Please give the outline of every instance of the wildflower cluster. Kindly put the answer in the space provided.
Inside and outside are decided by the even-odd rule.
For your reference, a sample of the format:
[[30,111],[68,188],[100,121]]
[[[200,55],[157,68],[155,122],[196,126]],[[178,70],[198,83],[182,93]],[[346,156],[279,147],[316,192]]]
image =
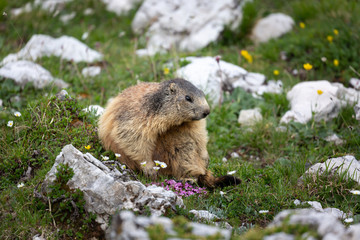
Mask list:
[[169,180],[165,179],[165,181],[161,183],[152,183],[154,184],[162,187],[166,190],[171,190],[175,192],[178,196],[183,197],[188,197],[192,195],[198,194],[199,195],[203,195],[207,194],[206,188],[197,187],[193,187],[192,185],[188,183],[176,182],[177,181],[171,179]]

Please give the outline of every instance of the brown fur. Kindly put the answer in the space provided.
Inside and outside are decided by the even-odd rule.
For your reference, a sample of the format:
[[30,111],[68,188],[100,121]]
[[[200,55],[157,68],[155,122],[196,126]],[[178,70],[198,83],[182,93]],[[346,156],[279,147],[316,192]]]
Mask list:
[[[142,171],[149,176],[154,177],[158,174],[173,176],[178,179],[183,180],[197,178],[200,184],[210,187],[237,184],[240,180],[230,177],[215,178],[207,168],[209,159],[206,147],[208,141],[205,117],[211,112],[203,92],[187,81],[182,79],[175,79],[161,83],[141,83],[125,90],[109,103],[99,121],[99,136],[105,148],[122,155],[119,160],[133,170]],[[167,163],[167,168],[161,169],[157,172],[152,168],[155,166],[154,159]],[[147,161],[145,168],[140,166],[142,161]]]

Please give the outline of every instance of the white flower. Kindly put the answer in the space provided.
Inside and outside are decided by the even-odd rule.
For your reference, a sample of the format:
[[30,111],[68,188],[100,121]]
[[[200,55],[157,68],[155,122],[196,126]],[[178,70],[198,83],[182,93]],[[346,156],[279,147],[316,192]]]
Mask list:
[[157,160],[154,160],[154,161],[156,165],[157,166],[161,164],[161,162]]
[[161,167],[153,167],[154,170],[158,171],[160,168]]
[[14,113],[14,116],[19,117],[21,116],[21,113],[17,111]]
[[8,121],[7,125],[8,127],[12,127],[13,125],[13,121]]
[[222,191],[219,192],[222,197],[225,193]]
[[324,62],[328,61],[327,60],[327,58],[325,57],[321,57],[321,61]]
[[269,210],[260,210],[259,213],[261,214],[265,214],[269,212]]
[[140,163],[142,167],[143,166],[147,166],[146,165],[147,162],[145,161]]
[[227,162],[227,158],[223,157],[222,160],[222,162],[225,162],[223,163]]
[[349,223],[353,222],[353,218],[347,218],[343,220],[345,221],[343,222]]
[[19,188],[21,188],[25,186],[24,183],[21,183],[16,186]]
[[121,165],[121,167],[119,167],[123,170],[124,170],[126,169],[126,165]]
[[166,168],[167,166],[167,164],[163,162],[161,162],[160,167],[162,168]]
[[232,171],[231,171],[226,174],[231,175],[232,175],[236,173],[236,170]]
[[109,157],[101,155],[102,159],[105,161],[109,160]]
[[300,200],[296,199],[295,201],[294,199],[294,204],[297,206],[301,204]]
[[355,195],[360,195],[360,190],[350,190],[351,193]]
[[118,158],[122,157],[121,156],[121,154],[117,153],[115,153],[115,156]]

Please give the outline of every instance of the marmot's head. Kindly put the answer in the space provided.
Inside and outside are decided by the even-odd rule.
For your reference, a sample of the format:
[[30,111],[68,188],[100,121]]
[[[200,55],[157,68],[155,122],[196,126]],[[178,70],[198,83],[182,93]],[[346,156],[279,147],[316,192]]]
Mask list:
[[178,116],[184,121],[190,121],[199,120],[205,118],[210,112],[210,108],[206,100],[204,93],[196,87],[190,82],[183,79],[175,79],[164,82],[165,93],[166,93],[165,99],[168,99],[163,103],[177,111]]

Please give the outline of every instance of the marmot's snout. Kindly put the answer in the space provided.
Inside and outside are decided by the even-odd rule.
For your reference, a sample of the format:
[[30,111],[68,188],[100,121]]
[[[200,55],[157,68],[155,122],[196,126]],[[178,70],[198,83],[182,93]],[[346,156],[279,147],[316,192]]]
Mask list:
[[206,118],[210,113],[210,109],[208,108],[209,109],[205,109],[203,113],[202,118]]

